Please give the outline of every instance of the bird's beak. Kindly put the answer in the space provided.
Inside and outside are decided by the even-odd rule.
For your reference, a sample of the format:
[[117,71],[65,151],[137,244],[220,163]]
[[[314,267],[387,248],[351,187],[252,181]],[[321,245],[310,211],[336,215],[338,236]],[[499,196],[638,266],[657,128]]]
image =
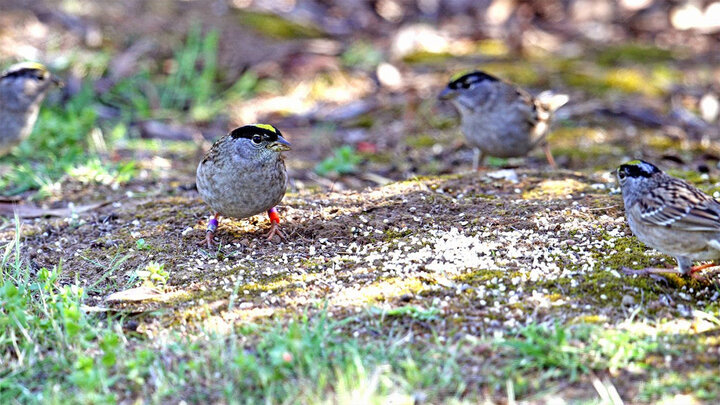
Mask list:
[[449,100],[454,98],[457,94],[454,90],[448,87],[449,88],[445,88],[439,95],[438,98],[441,100]]
[[64,87],[64,83],[61,79],[54,75],[51,75],[50,78],[51,82],[58,87],[60,87],[60,88]]
[[269,144],[268,144],[267,148],[277,152],[287,151],[291,150],[291,144],[281,136],[278,136],[277,140],[276,141]]

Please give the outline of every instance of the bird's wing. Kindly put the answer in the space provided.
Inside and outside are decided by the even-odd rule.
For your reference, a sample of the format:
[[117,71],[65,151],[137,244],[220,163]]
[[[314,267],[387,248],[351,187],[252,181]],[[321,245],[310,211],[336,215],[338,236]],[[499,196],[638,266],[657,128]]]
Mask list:
[[639,210],[639,218],[646,223],[689,231],[720,231],[720,203],[698,189],[679,179],[673,179],[668,182],[660,185],[638,201],[633,208]]
[[537,124],[538,120],[542,119],[542,113],[539,109],[535,99],[527,92],[511,84],[502,82],[502,94],[505,101],[505,105],[509,107],[509,110],[516,114],[519,114],[529,126],[531,128]]
[[546,90],[538,94],[535,98],[540,106],[544,109],[550,112],[554,112],[555,111],[564,105],[569,101],[569,96],[565,94],[557,93],[550,90]]
[[225,146],[223,145],[229,141],[229,135],[225,135],[217,140],[206,153],[200,164],[210,163],[217,164],[218,156],[222,155],[221,154],[221,150]]

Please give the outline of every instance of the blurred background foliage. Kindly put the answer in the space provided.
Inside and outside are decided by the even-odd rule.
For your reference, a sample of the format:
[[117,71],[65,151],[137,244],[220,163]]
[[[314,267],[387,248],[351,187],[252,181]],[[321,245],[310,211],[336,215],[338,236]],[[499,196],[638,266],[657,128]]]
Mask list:
[[[451,173],[470,162],[469,150],[463,147],[454,110],[435,98],[451,76],[478,67],[536,92],[548,88],[569,93],[572,101],[560,114],[551,142],[562,166],[577,169],[602,170],[632,156],[667,160],[681,170],[715,171],[719,154],[713,145],[720,133],[718,121],[720,2],[630,0],[608,1],[431,0],[325,1],[314,0],[116,1],[35,1],[1,0],[0,67],[21,60],[40,60],[66,80],[66,87],[49,95],[31,138],[0,160],[0,188],[4,195],[26,194],[35,198],[59,198],[89,182],[115,189],[128,182],[159,178],[183,180],[191,177],[202,150],[233,127],[252,122],[272,122],[295,143],[290,166],[297,187],[334,183],[334,187],[358,187],[421,175]],[[541,165],[541,160],[531,158],[527,162],[494,160],[492,166]]]

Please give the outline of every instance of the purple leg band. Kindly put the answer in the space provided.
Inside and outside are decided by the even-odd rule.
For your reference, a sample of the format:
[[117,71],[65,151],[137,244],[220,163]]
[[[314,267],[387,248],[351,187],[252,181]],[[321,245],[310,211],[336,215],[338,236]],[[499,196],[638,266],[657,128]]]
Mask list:
[[214,233],[218,226],[218,222],[217,218],[213,217],[208,222],[207,228],[207,232],[212,232]]

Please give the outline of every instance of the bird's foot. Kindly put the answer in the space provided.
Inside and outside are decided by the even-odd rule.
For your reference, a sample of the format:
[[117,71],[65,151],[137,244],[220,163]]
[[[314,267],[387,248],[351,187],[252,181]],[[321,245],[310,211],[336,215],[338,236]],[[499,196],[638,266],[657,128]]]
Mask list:
[[285,235],[279,228],[280,217],[275,207],[273,207],[267,211],[267,213],[271,223],[271,227],[266,237],[267,240],[271,240],[276,234],[282,241],[286,241],[287,239]]
[[214,240],[213,242],[214,236],[214,232],[207,231],[206,234],[205,239],[204,239],[198,243],[198,245],[208,247],[206,248],[211,249],[214,245]]
[[197,244],[201,246],[205,246],[209,249],[212,249],[214,243],[213,241],[215,232],[218,226],[218,218],[217,220],[218,214],[211,218],[208,222],[206,234],[204,240],[203,240]]
[[283,241],[287,241],[287,237],[286,236],[279,227],[279,223],[276,222],[272,222],[271,225],[269,232],[265,235],[266,239],[270,241],[276,235]]

